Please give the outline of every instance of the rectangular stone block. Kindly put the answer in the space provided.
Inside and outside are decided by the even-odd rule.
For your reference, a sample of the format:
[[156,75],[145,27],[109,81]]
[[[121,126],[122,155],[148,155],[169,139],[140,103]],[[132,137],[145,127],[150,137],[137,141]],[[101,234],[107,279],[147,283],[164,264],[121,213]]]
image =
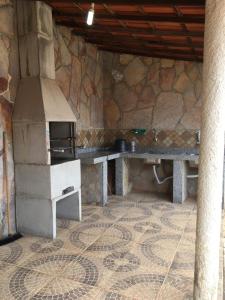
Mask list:
[[105,206],[108,200],[108,162],[106,161],[104,162],[99,164],[100,178],[99,177],[101,184],[101,189],[100,200],[100,204],[101,206]]
[[187,196],[187,168],[186,161],[173,160],[173,203],[179,203],[181,204],[186,200]]
[[128,160],[124,158],[120,158],[116,159],[116,195],[123,196],[124,196],[128,193],[129,187],[129,169]]

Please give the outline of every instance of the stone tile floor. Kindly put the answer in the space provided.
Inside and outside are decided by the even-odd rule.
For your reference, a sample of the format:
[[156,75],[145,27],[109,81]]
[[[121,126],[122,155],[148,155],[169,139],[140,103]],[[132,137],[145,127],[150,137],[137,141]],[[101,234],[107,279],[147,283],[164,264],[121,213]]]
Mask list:
[[[155,195],[139,194],[134,193],[124,198],[116,197],[111,197],[108,205],[104,208],[93,205],[83,205],[83,219],[81,223],[65,220],[58,220],[58,232],[57,239],[53,241],[48,239],[27,236],[13,243],[0,248],[0,299],[90,299],[121,300],[142,299],[147,300],[192,299],[194,263],[196,210],[195,201],[189,200],[182,205],[171,204],[168,199]],[[222,291],[222,284],[219,289]]]

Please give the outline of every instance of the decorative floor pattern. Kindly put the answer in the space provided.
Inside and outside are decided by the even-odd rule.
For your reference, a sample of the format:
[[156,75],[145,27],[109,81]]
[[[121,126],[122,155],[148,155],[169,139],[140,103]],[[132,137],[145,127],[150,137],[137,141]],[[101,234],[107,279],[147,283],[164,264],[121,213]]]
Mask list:
[[26,236],[11,244],[0,247],[0,299],[5,300],[17,299],[24,300],[36,299],[41,300],[68,300],[73,299],[94,300],[192,300],[195,248],[196,209],[195,201],[189,199],[182,205],[173,204],[167,199],[158,195],[132,193],[124,198],[118,197],[111,197],[107,206],[103,208],[92,204],[83,206],[83,219],[81,223],[70,220],[57,220],[57,237],[54,241],[44,238]]

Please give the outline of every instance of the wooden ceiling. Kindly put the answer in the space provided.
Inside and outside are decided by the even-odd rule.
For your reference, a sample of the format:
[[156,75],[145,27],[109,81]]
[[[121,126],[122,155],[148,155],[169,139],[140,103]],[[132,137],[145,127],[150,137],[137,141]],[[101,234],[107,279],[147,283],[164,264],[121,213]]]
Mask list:
[[52,6],[55,19],[57,24],[68,26],[73,28],[73,33],[83,37],[87,42],[95,44],[99,49],[109,51],[120,53],[128,53],[153,57],[178,59],[185,60],[202,61],[203,57],[204,22],[205,16],[205,0],[103,0],[105,1],[95,0],[95,17],[93,26],[86,25],[86,21],[87,13],[91,6],[92,1],[86,0],[46,0],[45,2]]

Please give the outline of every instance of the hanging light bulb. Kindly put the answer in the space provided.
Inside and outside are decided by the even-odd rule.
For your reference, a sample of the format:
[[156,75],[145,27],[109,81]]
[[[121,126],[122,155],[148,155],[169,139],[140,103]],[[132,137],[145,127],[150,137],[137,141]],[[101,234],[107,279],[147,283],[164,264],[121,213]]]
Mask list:
[[91,7],[88,12],[87,19],[87,25],[91,26],[93,23],[95,10],[94,12],[94,2],[93,4],[92,2]]

